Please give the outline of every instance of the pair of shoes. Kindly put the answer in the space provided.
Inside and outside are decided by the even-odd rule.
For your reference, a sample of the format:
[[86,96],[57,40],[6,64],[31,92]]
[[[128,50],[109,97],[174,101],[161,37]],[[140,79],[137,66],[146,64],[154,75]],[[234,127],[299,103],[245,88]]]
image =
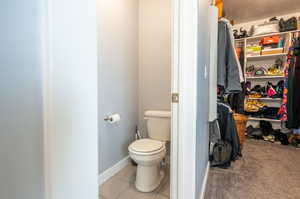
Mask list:
[[300,147],[300,136],[299,135],[295,135],[293,134],[289,136],[288,140],[290,144],[296,147]]
[[281,98],[283,97],[284,85],[284,80],[280,80],[277,84],[274,85],[270,82],[268,82],[266,86],[256,85],[251,89],[251,82],[246,82],[245,86],[246,88],[246,95],[249,95],[249,97],[256,98],[266,97],[275,98]]
[[264,141],[268,141],[274,143],[275,141],[275,136],[273,135],[269,135],[267,136],[263,136]]
[[251,90],[251,93],[258,93],[262,95],[265,93],[266,93],[266,88],[265,87],[260,85],[258,85],[254,86]]
[[280,58],[276,60],[274,65],[272,67],[268,68],[267,75],[274,76],[282,76],[284,74],[283,71],[283,62]]
[[282,80],[278,82],[277,85],[274,85],[270,82],[268,82],[266,89],[266,90],[268,97],[273,98],[282,98],[283,96],[284,85],[284,81]]
[[272,68],[273,67],[269,68],[266,74],[268,76],[282,76],[284,74],[283,71],[279,70],[280,69]]
[[262,139],[262,130],[259,128],[255,128],[251,125],[247,127],[246,132],[247,137],[257,139]]
[[258,93],[251,93],[253,94],[249,94],[249,98],[262,98],[262,95]]
[[262,108],[266,107],[266,104],[258,100],[247,100],[245,107],[245,111],[250,112],[257,112],[261,110]]

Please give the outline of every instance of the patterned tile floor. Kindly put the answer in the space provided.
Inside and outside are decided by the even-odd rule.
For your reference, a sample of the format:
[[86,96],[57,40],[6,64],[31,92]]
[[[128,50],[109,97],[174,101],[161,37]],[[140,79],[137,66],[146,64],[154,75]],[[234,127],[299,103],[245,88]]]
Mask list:
[[162,182],[160,186],[155,190],[152,192],[148,193],[144,193],[140,192],[136,189],[134,184],[135,180],[136,170],[136,166],[130,165],[126,167],[110,179],[103,184],[100,188],[100,199],[169,199],[170,197],[170,173],[168,168],[164,169],[165,171],[165,177]]

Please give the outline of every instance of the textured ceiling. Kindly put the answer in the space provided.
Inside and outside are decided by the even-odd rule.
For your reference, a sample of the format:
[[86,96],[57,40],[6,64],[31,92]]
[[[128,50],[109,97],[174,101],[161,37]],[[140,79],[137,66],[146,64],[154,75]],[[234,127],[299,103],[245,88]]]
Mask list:
[[226,14],[226,18],[235,20],[235,23],[241,23],[270,17],[274,16],[283,15],[291,13],[300,11],[300,0],[224,0],[224,9]]

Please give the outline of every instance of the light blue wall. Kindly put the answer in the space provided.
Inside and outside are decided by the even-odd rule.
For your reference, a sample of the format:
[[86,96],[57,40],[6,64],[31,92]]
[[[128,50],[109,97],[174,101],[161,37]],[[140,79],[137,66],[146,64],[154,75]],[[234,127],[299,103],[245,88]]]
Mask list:
[[207,65],[209,52],[208,43],[209,39],[208,34],[208,13],[209,1],[199,1],[199,18],[198,51],[198,90],[197,119],[197,123],[196,160],[196,174],[197,178],[196,187],[196,199],[198,199],[201,192],[207,164],[208,162],[208,148],[209,144],[208,131],[209,133],[208,124],[209,90],[208,85],[209,79],[204,77],[205,69],[205,65]]
[[43,194],[42,149],[42,114],[41,79],[40,44],[40,32],[39,28],[40,12],[39,14],[40,0],[34,0],[20,1],[18,0],[5,0],[0,2],[0,22],[1,26],[0,41],[0,199],[40,199],[44,198]]
[[[98,26],[99,74],[99,117],[100,169],[100,173],[111,167],[128,155],[128,147],[134,138],[135,128],[138,123],[138,0],[127,0],[123,1],[115,0],[98,0]],[[118,113],[122,116],[120,123],[111,125],[103,121],[104,117],[114,113]]]

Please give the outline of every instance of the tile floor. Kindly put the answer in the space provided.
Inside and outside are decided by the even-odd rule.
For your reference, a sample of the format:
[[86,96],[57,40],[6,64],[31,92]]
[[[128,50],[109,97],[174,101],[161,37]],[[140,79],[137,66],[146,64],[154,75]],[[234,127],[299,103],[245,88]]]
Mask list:
[[169,199],[170,197],[170,175],[169,170],[167,167],[165,170],[165,177],[162,182],[160,186],[157,189],[150,193],[143,193],[138,191],[135,187],[134,182],[135,182],[136,166],[134,166],[130,164],[110,179],[103,184],[100,188],[100,199]]

